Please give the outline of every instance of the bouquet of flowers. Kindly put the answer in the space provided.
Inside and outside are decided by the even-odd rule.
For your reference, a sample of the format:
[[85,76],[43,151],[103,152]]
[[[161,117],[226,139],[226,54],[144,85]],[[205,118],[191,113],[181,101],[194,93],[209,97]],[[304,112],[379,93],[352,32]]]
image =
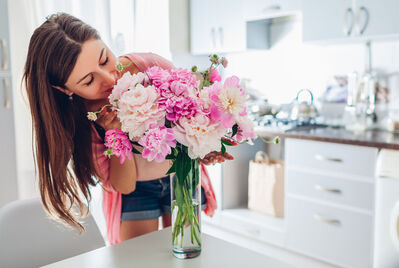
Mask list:
[[[184,229],[187,228],[191,235],[187,239],[187,243],[191,244],[191,250],[200,250],[201,246],[199,217],[200,213],[200,178],[199,159],[204,158],[207,154],[215,152],[226,153],[226,147],[235,143],[251,143],[256,137],[252,121],[247,117],[246,106],[246,94],[239,84],[239,78],[235,76],[229,77],[222,83],[217,67],[227,67],[227,60],[216,55],[210,55],[210,67],[201,73],[195,65],[191,70],[179,69],[166,70],[156,66],[148,68],[145,72],[133,74],[127,72],[118,80],[109,97],[110,106],[116,111],[121,123],[121,129],[108,130],[105,137],[106,155],[115,155],[120,158],[121,164],[127,158],[131,159],[133,152],[138,153],[131,144],[135,142],[143,147],[142,156],[149,161],[161,162],[168,159],[173,162],[167,174],[176,173],[172,185],[172,239],[175,253],[187,252],[184,237]],[[88,119],[95,120],[98,112],[89,112]]]

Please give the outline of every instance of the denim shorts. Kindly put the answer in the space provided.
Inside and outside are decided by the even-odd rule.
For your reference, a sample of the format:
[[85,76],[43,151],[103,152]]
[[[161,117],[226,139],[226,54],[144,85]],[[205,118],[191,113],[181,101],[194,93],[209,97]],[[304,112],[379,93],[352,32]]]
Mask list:
[[[155,219],[159,217],[163,214],[171,214],[171,200],[170,181],[170,177],[167,176],[162,178],[148,181],[136,181],[136,189],[131,193],[126,195],[122,193],[122,208],[121,219],[122,221]],[[201,189],[202,210],[205,208],[206,200],[203,189]]]

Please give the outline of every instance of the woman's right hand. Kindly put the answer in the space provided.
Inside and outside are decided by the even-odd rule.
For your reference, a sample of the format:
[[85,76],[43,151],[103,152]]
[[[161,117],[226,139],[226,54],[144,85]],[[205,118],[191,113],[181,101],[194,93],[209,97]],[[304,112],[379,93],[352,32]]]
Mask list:
[[109,129],[121,128],[121,124],[119,119],[117,116],[117,111],[112,111],[110,107],[106,107],[101,113],[97,115],[97,119],[95,122],[100,126],[106,131],[111,130]]

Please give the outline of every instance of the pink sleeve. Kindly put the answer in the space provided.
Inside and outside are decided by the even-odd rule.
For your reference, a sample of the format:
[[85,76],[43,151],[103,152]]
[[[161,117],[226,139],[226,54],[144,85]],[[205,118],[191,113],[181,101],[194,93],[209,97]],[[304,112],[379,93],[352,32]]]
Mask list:
[[103,210],[106,223],[107,227],[107,237],[110,243],[111,244],[115,244],[120,242],[120,228],[121,206],[122,203],[121,198],[121,194],[117,191],[114,188],[110,182],[109,178],[109,174],[110,162],[108,157],[104,155],[105,146],[101,138],[93,126],[92,129],[92,148],[94,164],[101,183],[103,187]]
[[152,53],[130,53],[123,56],[131,60],[140,70],[141,71],[143,71],[148,68],[154,66],[158,66],[164,69],[171,69],[175,68],[173,64],[168,60],[156,54]]
[[213,216],[214,212],[217,208],[217,204],[215,195],[209,176],[205,166],[202,162],[201,164],[201,185],[204,191],[205,197],[206,197],[207,205],[204,211],[206,215],[210,216],[211,217]]

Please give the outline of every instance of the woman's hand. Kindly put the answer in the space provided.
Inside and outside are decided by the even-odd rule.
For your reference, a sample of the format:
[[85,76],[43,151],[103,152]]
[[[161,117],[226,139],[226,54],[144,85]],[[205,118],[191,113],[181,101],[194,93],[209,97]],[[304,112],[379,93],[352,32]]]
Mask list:
[[112,111],[111,108],[107,107],[101,113],[97,115],[97,119],[95,122],[100,126],[106,131],[111,130],[109,129],[121,128],[121,124],[120,121],[117,116],[117,111]]
[[204,158],[200,160],[203,164],[208,165],[225,162],[223,161],[227,160],[233,160],[234,158],[233,156],[226,152],[223,154],[220,152],[210,152],[212,153],[208,153]]
[[[234,158],[233,156],[226,152],[223,154],[220,152],[210,152],[212,153],[208,153],[204,158],[200,160],[203,164],[208,165],[212,164],[221,163],[225,161],[226,160],[233,160]],[[238,145],[238,143],[231,139],[223,138],[221,139],[228,142],[232,145],[230,146],[234,146]]]

